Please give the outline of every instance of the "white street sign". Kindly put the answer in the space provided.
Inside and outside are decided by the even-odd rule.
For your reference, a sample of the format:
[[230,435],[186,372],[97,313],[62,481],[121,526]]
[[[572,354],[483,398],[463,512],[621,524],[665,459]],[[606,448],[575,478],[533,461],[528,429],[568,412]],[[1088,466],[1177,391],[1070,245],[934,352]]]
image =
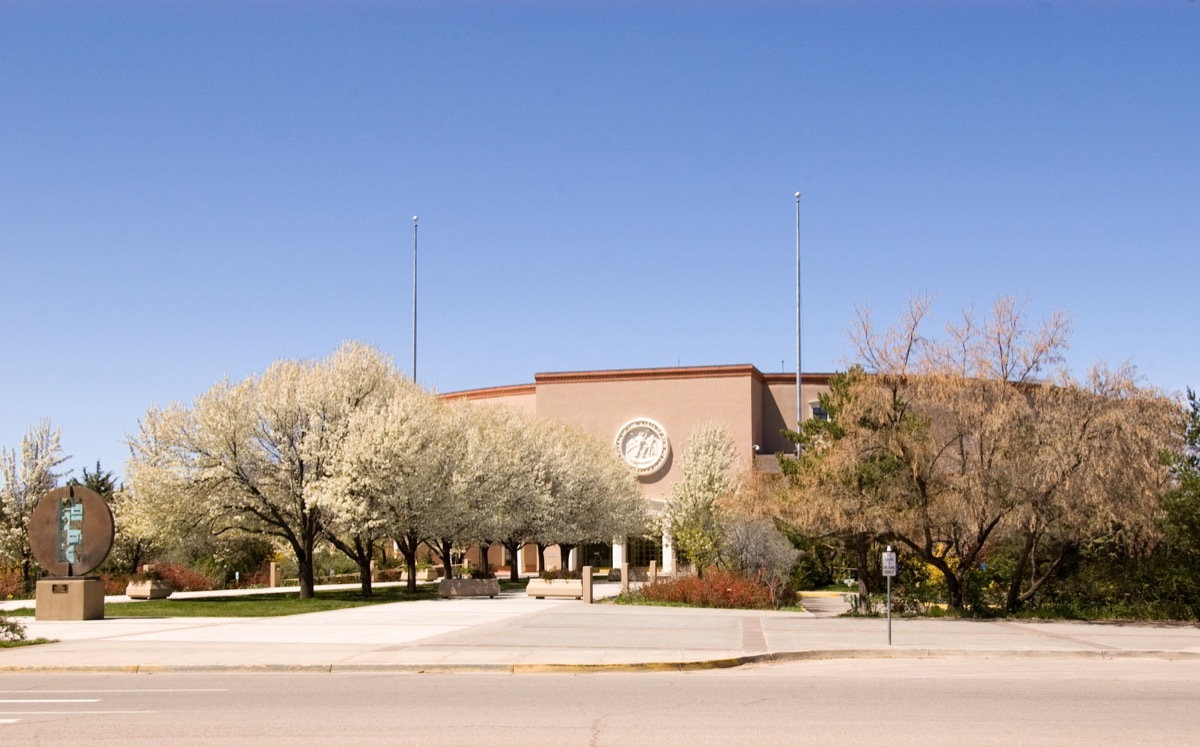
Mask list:
[[887,583],[887,609],[888,645],[892,646],[892,611],[891,594],[892,578],[897,575],[897,555],[890,544],[882,555],[882,571]]
[[882,574],[886,577],[895,577],[897,574],[897,557],[896,553],[890,549],[882,554]]

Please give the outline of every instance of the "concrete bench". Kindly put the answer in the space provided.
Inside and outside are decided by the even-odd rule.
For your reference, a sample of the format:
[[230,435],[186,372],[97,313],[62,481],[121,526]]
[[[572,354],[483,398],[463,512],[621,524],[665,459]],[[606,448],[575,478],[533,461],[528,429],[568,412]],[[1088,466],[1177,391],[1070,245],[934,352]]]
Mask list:
[[545,598],[569,598],[582,599],[584,594],[582,579],[554,579],[546,580],[538,578],[530,578],[526,590],[528,596],[540,599]]

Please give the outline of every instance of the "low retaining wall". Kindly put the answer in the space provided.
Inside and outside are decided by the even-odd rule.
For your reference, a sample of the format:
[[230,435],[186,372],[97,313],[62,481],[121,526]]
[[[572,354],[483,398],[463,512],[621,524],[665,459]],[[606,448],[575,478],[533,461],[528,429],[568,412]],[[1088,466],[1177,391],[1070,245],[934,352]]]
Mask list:
[[527,595],[538,599],[547,598],[569,598],[582,599],[584,594],[582,579],[556,579],[546,580],[538,578],[531,578],[526,588]]
[[496,597],[500,592],[499,580],[493,579],[443,579],[439,584],[439,597],[446,598],[475,597]]

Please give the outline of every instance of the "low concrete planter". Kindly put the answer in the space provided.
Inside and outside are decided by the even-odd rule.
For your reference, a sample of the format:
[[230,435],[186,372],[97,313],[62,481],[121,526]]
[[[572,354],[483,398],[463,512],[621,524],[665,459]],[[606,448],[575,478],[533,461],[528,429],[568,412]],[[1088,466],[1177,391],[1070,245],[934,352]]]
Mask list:
[[583,579],[554,579],[546,580],[538,578],[531,578],[526,588],[527,595],[538,599],[547,598],[570,598],[583,599]]
[[498,579],[443,579],[439,584],[439,596],[443,598],[476,597],[496,597],[500,592],[500,587]]
[[167,581],[157,580],[149,580],[145,581],[131,581],[127,584],[126,591],[126,595],[133,599],[162,599],[167,598],[173,593],[173,589]]

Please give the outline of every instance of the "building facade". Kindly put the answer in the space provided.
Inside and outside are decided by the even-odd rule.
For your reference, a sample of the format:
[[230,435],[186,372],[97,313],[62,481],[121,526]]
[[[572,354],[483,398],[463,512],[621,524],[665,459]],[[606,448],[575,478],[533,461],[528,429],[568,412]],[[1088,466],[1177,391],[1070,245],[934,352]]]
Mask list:
[[[635,473],[652,511],[661,511],[675,483],[682,479],[682,463],[693,428],[708,421],[724,426],[734,441],[739,467],[777,471],[776,454],[793,451],[794,447],[781,433],[797,426],[796,373],[765,374],[749,364],[737,365],[548,373],[536,374],[532,384],[488,388],[448,393],[442,397],[509,406],[534,416],[555,418],[612,443]],[[668,572],[675,564],[668,537],[658,548],[634,541],[631,547],[617,540],[611,548],[584,548],[579,563],[616,566],[625,561],[640,567],[653,558]],[[803,374],[801,398],[804,420],[819,415],[818,395],[828,390],[830,374]],[[547,566],[555,567],[557,559],[547,556]],[[488,558],[493,564],[504,565],[504,559]],[[528,571],[528,552],[520,564]]]

